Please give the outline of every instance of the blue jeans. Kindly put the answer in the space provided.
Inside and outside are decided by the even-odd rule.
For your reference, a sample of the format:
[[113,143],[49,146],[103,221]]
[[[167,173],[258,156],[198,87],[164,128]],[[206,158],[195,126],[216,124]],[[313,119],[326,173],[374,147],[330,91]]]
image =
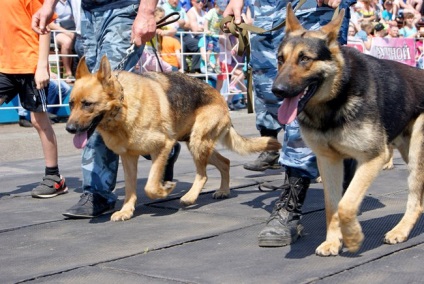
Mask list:
[[[107,55],[109,61],[111,65],[112,69],[116,69],[121,61],[126,56],[126,51],[131,45],[131,35],[132,25],[137,14],[138,5],[131,4],[125,7],[101,11],[92,10],[88,11],[83,10],[81,20],[81,32],[84,51],[88,68],[93,72],[97,70],[103,55]],[[115,189],[117,173],[119,162],[119,156],[108,149],[99,133],[95,131],[88,141],[82,155],[83,190],[93,193],[98,193],[108,200],[109,203],[114,203],[117,198],[112,192]],[[129,70],[134,67],[141,56],[144,47],[140,47],[135,50],[124,64],[124,70]]]

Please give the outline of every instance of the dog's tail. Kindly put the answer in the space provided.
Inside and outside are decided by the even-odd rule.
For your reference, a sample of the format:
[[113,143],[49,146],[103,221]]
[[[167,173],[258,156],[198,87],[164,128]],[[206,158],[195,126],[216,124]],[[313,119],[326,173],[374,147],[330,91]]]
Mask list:
[[258,137],[250,138],[242,136],[236,132],[236,130],[231,126],[229,130],[220,141],[224,144],[223,145],[241,155],[245,155],[254,153],[258,152],[269,151],[277,151],[281,149],[281,145],[276,138],[268,137]]

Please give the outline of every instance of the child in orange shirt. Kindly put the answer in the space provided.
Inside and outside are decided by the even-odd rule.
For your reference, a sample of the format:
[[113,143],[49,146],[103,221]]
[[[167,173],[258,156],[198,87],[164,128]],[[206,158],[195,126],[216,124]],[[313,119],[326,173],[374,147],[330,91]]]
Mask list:
[[163,60],[171,65],[172,65],[172,71],[177,71],[180,69],[181,57],[181,44],[176,38],[168,36],[164,36],[159,38],[158,43],[159,41],[159,51]]
[[0,9],[0,25],[3,31],[0,35],[0,104],[9,102],[18,94],[23,107],[31,112],[31,122],[39,134],[44,154],[46,167],[44,180],[31,192],[33,197],[42,198],[50,198],[67,192],[65,180],[59,173],[58,162],[57,143],[55,134],[46,111],[46,102],[49,80],[49,70],[48,57],[50,46],[50,34],[39,35],[31,30],[31,17],[42,5],[44,0],[2,0],[2,9]]
[[[172,66],[172,71],[178,71],[181,66],[181,44],[177,38],[165,35],[164,30],[157,29],[158,49],[163,60],[168,63]],[[165,16],[165,12],[163,8],[157,7],[155,11],[155,18],[157,22]]]

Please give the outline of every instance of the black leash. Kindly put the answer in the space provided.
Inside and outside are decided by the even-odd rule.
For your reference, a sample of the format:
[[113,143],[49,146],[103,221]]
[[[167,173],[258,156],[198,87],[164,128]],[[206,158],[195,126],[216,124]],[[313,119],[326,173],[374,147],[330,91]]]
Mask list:
[[[167,15],[161,19],[156,23],[158,29],[159,28],[160,28],[173,23],[179,20],[180,19],[180,15],[178,12],[174,12]],[[152,46],[153,51],[158,63],[160,69],[162,73],[164,72],[163,69],[158,53],[154,45],[153,38],[150,42]],[[167,20],[172,17],[174,17],[174,18],[168,21]],[[159,40],[157,37],[157,41],[159,42]]]
[[[178,12],[174,12],[167,15],[161,19],[156,23],[156,28],[160,28],[173,23],[179,20],[180,16]],[[126,61],[127,61],[129,57],[135,50],[135,45],[134,43],[126,50],[126,54],[124,57],[120,62],[115,70],[119,72],[118,73],[124,69],[124,65]],[[153,40],[149,40],[152,45],[153,50],[158,63],[161,70],[163,73],[163,68],[160,62],[159,56],[158,56],[156,48],[154,47]],[[173,19],[169,20],[168,19],[172,17],[174,17]]]

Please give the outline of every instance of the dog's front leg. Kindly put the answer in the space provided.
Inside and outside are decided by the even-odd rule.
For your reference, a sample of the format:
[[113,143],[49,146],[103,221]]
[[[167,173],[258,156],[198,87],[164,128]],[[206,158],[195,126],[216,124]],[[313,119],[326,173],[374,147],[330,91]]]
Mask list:
[[166,142],[164,146],[160,148],[158,153],[151,153],[152,161],[152,165],[147,182],[145,188],[146,195],[151,199],[165,198],[170,194],[175,187],[177,183],[168,181],[163,185],[162,182],[165,166],[167,162],[170,153],[176,141],[171,141],[171,140]]
[[367,190],[384,165],[387,156],[384,151],[382,154],[378,156],[363,162],[358,160],[358,166],[354,176],[342,199],[339,204],[338,213],[339,211],[340,224],[343,237],[343,242],[350,252],[354,252],[358,251],[363,241],[364,237],[359,221],[357,219],[357,214],[365,194]]
[[342,237],[339,224],[339,219],[337,207],[342,195],[343,169],[343,161],[341,158],[332,159],[325,157],[318,157],[318,164],[320,173],[324,187],[325,206],[327,230],[326,240],[316,249],[316,254],[322,256],[338,255],[338,254],[342,247],[342,243],[341,239]]
[[114,213],[111,217],[111,221],[122,221],[129,220],[133,215],[137,198],[136,188],[137,178],[137,170],[139,155],[134,156],[128,155],[121,155],[122,162],[124,170],[125,182],[125,200],[123,206],[121,210]]

